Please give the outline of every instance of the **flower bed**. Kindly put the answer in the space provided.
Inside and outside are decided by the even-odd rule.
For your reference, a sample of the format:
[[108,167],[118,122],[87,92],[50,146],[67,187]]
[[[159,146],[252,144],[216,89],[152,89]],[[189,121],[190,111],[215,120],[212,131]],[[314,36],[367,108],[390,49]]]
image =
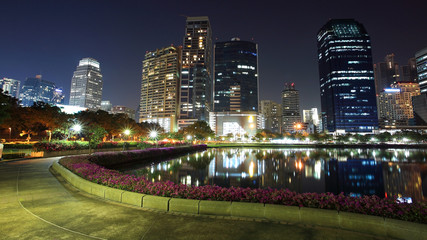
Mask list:
[[[152,182],[142,177],[124,174],[114,170],[108,169],[95,163],[106,164],[117,163],[123,160],[135,159],[142,156],[146,159],[157,156],[166,156],[175,152],[173,151],[182,151],[185,149],[175,150],[179,148],[166,148],[159,150],[150,149],[135,151],[131,151],[119,153],[99,153],[89,156],[66,157],[61,159],[60,163],[67,168],[78,175],[92,182],[119,189],[158,196],[191,199],[225,201],[234,201],[277,204],[292,206],[306,207],[328,209],[379,216],[427,224],[427,202],[416,202],[411,204],[405,203],[398,203],[395,198],[388,198],[382,199],[376,196],[352,197],[342,194],[336,195],[329,193],[304,193],[300,194],[286,189],[255,189],[236,187],[227,188],[216,186],[189,186],[168,181],[164,182]],[[186,151],[207,148],[203,145],[199,147],[187,147]]]

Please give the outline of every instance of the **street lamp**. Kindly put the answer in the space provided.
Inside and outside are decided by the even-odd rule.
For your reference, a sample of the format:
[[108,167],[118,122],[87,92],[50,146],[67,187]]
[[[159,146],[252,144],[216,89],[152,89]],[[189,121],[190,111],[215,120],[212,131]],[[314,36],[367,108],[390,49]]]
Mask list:
[[155,130],[151,130],[149,134],[149,136],[152,140],[153,138],[156,143],[156,147],[157,147],[157,143],[156,139],[158,135],[157,131]]
[[82,129],[82,126],[79,124],[74,124],[71,129],[73,131],[78,134]]
[[79,133],[80,132],[82,128],[80,124],[75,124],[74,126],[73,124],[72,130],[76,132],[77,133]]
[[9,127],[9,141],[11,141],[11,127]]

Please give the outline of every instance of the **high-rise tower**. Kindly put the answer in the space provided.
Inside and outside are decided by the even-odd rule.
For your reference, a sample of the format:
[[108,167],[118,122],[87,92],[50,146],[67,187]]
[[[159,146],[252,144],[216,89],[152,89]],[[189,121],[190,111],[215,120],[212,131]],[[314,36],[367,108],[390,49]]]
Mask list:
[[321,106],[323,129],[333,132],[337,131],[344,132],[371,132],[378,128],[377,110],[370,38],[363,25],[353,19],[334,19],[327,22],[320,30],[317,35],[318,51],[319,72],[321,96]]
[[282,132],[292,132],[297,130],[295,127],[297,123],[301,122],[300,107],[299,95],[299,91],[295,89],[295,83],[285,83],[285,87],[282,93]]
[[413,97],[412,101],[413,101],[414,116],[417,125],[427,125],[427,47],[415,53],[416,65],[419,85],[421,95]]
[[[215,44],[215,53],[214,57],[215,61],[214,74],[214,112],[235,111],[239,112],[246,111],[258,111],[258,103],[259,99],[258,94],[258,47],[256,43],[245,41],[241,41],[237,38],[233,38],[231,41],[223,42],[219,42]],[[235,94],[237,89],[239,94]],[[239,103],[237,107],[236,103]]]
[[212,69],[212,33],[208,16],[201,16],[199,17],[187,17],[186,22],[186,27],[183,47],[182,52],[182,62],[180,98],[179,126],[184,127],[198,120],[208,120],[212,105]]
[[22,90],[19,96],[19,100],[21,100],[21,105],[27,107],[31,107],[34,103],[38,102],[42,102],[52,104],[54,104],[53,100],[54,96],[54,92],[56,88],[54,83],[49,81],[44,80],[41,75],[37,75],[33,78],[27,78],[22,86]]
[[83,58],[79,63],[76,70],[73,75],[72,79],[70,95],[69,105],[84,107],[89,109],[95,111],[101,108],[102,93],[103,85],[102,76],[99,62],[92,58]]
[[180,73],[181,69],[181,48],[171,46],[146,53],[143,63],[141,91],[141,98],[139,108],[139,122],[155,122],[157,123],[168,132],[177,131],[178,98]]
[[399,81],[400,76],[399,75],[399,67],[398,63],[394,60],[395,55],[393,54],[389,54],[384,58],[384,62],[381,62],[374,64],[374,73],[376,89],[376,93],[377,95],[381,93],[385,88],[390,88],[392,84]]

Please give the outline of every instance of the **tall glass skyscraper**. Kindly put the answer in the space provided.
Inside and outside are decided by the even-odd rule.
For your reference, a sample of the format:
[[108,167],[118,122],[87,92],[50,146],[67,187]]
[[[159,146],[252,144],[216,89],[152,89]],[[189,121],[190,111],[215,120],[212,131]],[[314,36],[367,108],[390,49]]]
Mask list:
[[247,111],[258,111],[258,103],[259,99],[258,92],[258,57],[257,45],[258,44],[246,41],[241,41],[237,38],[233,38],[231,41],[223,42],[219,42],[215,44],[215,53],[214,57],[215,61],[214,74],[214,112],[234,111],[238,112]]
[[99,62],[92,58],[83,58],[79,63],[76,70],[73,75],[72,79],[70,95],[69,105],[84,107],[89,109],[95,111],[101,108],[102,93],[103,85],[102,76]]
[[363,25],[353,19],[334,19],[327,22],[320,30],[317,35],[319,72],[321,96],[321,103],[322,121],[325,130],[332,132],[370,132],[378,128],[378,124],[374,77],[371,49],[371,44],[369,36]]
[[54,104],[53,99],[54,101],[54,92],[56,88],[54,83],[49,81],[43,80],[41,75],[38,75],[34,78],[27,78],[24,83],[19,97],[22,106],[28,107],[32,106],[35,102],[43,102],[51,104]]
[[208,16],[201,16],[199,17],[187,17],[186,22],[186,27],[183,47],[182,52],[182,70],[180,96],[180,102],[179,123],[180,127],[184,127],[198,120],[208,120],[212,105],[212,69],[212,33]]
[[181,65],[181,48],[171,46],[153,51],[147,52],[143,63],[141,91],[141,97],[139,107],[139,122],[153,122],[157,123],[168,132],[173,132],[177,130],[178,101],[179,85]]

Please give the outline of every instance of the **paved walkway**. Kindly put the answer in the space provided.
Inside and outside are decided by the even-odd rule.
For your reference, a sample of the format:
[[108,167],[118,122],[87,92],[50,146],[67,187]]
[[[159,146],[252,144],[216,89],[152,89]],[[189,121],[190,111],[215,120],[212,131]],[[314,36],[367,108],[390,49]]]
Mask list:
[[125,205],[106,201],[84,194],[69,185],[59,177],[59,181],[49,170],[50,165],[59,158],[43,158],[36,159],[6,162],[0,162],[0,239],[187,239],[313,239],[381,239],[357,233],[325,228],[317,228],[249,220],[239,220],[227,218],[164,213],[146,210]]

